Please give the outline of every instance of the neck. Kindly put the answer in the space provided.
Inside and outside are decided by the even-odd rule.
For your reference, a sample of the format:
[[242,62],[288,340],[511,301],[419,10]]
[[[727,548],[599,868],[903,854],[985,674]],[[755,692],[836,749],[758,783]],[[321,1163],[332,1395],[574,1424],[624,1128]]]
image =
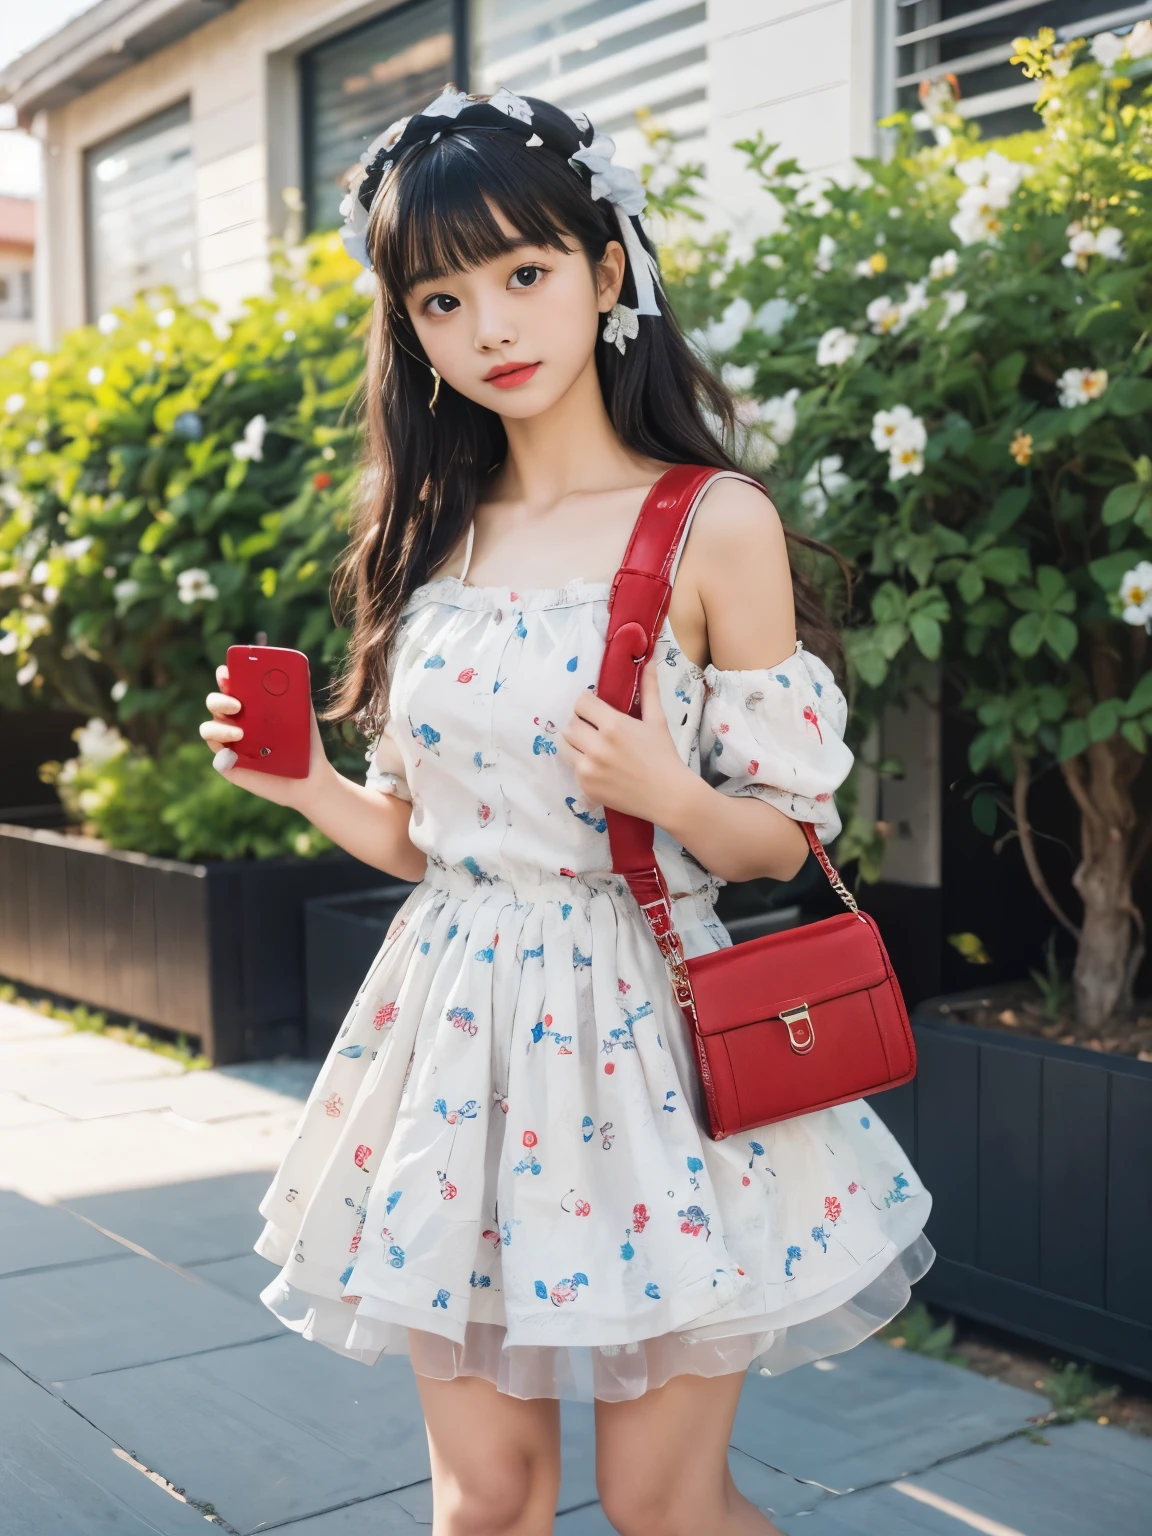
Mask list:
[[532,510],[545,511],[570,494],[616,488],[634,484],[645,461],[620,442],[606,410],[593,355],[588,362],[565,395],[548,410],[530,418],[502,418],[508,441],[507,459],[493,480],[493,490],[498,498],[519,501]]

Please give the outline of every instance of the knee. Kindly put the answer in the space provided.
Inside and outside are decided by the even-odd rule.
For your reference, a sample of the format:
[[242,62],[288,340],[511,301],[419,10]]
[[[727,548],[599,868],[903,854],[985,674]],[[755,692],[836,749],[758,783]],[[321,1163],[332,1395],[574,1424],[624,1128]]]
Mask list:
[[676,1495],[675,1489],[637,1475],[636,1469],[623,1473],[599,1474],[598,1490],[603,1511],[618,1536],[703,1536],[703,1528],[692,1524],[692,1518]]
[[466,1473],[453,1475],[447,1486],[437,1485],[435,1494],[437,1530],[443,1518],[445,1536],[505,1536],[506,1532],[527,1528],[538,1505],[554,1513],[557,1488],[551,1488],[547,1468],[515,1458],[494,1457],[483,1466],[471,1466]]

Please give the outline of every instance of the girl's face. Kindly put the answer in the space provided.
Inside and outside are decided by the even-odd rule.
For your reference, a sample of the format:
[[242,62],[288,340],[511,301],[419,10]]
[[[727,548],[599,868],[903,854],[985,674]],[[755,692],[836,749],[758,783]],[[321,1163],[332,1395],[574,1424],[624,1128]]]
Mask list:
[[[570,251],[522,243],[499,257],[451,276],[417,283],[404,298],[409,318],[431,364],[451,387],[465,397],[506,417],[525,419],[547,410],[564,396],[592,359],[601,317],[618,300],[626,261],[620,242],[610,242],[595,274],[582,247],[574,239]],[[518,234],[497,208],[492,213],[510,240]]]

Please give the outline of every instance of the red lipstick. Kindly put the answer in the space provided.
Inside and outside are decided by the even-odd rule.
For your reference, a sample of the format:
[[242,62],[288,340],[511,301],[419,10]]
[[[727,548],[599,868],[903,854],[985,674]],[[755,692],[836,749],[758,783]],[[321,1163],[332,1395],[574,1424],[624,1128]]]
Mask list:
[[493,384],[496,388],[507,389],[516,387],[529,381],[540,366],[539,362],[533,363],[512,362],[493,366],[484,377],[484,381]]

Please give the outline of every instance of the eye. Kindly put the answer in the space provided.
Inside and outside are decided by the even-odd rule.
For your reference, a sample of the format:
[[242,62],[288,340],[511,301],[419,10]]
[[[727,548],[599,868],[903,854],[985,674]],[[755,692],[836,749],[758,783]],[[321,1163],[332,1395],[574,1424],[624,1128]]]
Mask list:
[[436,315],[446,315],[458,307],[460,301],[450,294],[443,293],[432,295],[424,301],[423,306],[425,313]]
[[546,270],[542,267],[534,264],[529,264],[519,268],[512,274],[511,285],[520,288],[525,288],[537,285]]

